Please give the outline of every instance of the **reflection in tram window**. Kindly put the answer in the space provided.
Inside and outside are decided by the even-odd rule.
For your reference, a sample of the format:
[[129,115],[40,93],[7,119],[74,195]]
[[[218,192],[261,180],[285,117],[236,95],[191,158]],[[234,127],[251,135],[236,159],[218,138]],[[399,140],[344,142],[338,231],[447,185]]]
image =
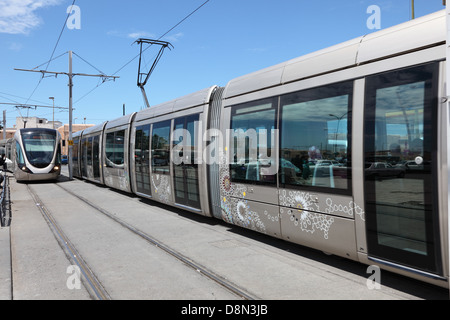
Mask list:
[[170,134],[171,122],[172,121],[168,120],[163,122],[157,123],[153,125],[152,140],[152,152],[151,156],[152,162],[152,173],[169,174],[170,158]]
[[280,184],[287,186],[303,186],[338,189],[346,191],[350,189],[350,146],[352,87],[352,83],[344,83],[285,95],[281,99],[281,111]]
[[28,160],[31,165],[37,168],[46,168],[53,159],[57,137],[54,132],[36,134],[35,132],[31,131],[22,133],[22,139],[25,153]]
[[258,101],[234,107],[232,111],[231,126],[231,154],[232,156],[230,169],[232,181],[259,184],[276,184],[276,179],[275,148],[272,133],[276,127],[276,99],[267,99],[262,101]]
[[434,161],[433,154],[436,125],[431,121],[437,99],[437,86],[433,85],[436,80],[437,63],[417,67],[369,77],[366,83],[366,123],[365,142],[366,184],[365,191],[369,249],[372,255],[411,265],[429,271],[436,271],[435,257],[439,254],[437,233],[431,230],[437,230],[433,185],[432,166]]
[[[200,199],[198,178],[198,165],[195,160],[198,149],[198,139],[197,135],[198,133],[199,115],[197,114],[192,115],[175,119],[174,124],[173,142],[174,150],[178,150],[178,156],[183,161],[179,162],[174,161],[173,170],[173,176],[175,196],[176,203],[188,206],[194,208],[200,208]],[[178,137],[177,135],[181,133]]]
[[135,142],[135,152],[134,156],[135,162],[135,174],[137,187],[137,191],[146,194],[151,195],[150,180],[149,170],[150,164],[150,154],[149,149],[150,145],[150,125],[146,125],[137,127],[136,129]]
[[17,141],[16,143],[16,158],[17,164],[21,167],[25,165],[24,155],[23,157],[22,149],[19,143]]
[[73,169],[74,175],[78,176],[79,174],[78,156],[79,148],[79,138],[74,138],[73,141],[72,160]]
[[109,167],[123,167],[124,163],[124,149],[125,129],[120,131],[112,132],[106,134],[106,165]]
[[100,162],[99,151],[100,153],[99,144],[100,136],[98,135],[92,138],[93,140],[92,145],[93,149],[92,154],[93,152],[93,176],[96,180],[100,179]]

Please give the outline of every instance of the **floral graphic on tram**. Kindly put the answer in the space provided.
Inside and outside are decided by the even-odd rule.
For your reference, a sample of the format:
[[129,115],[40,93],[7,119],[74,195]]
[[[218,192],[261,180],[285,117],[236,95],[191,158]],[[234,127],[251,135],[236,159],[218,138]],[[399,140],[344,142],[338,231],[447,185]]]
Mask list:
[[153,174],[151,177],[152,182],[154,189],[156,197],[161,201],[168,204],[171,198],[171,191],[170,187],[169,176],[161,174]]
[[[334,201],[331,197],[326,197],[325,201],[326,205],[320,208],[319,203],[319,197],[308,192],[283,189],[279,189],[279,214],[285,214],[289,217],[289,221],[303,232],[312,234],[318,231],[322,232],[324,239],[329,239],[329,233],[332,226],[335,221],[334,215],[344,214],[351,218],[358,216],[364,221],[364,210],[351,200],[346,204]],[[279,222],[279,215],[271,214],[266,210],[261,213],[254,209],[247,198],[248,189],[244,184],[234,183],[231,181],[230,174],[225,155],[223,154],[219,167],[222,219],[227,222],[260,232],[265,233],[267,227],[265,223]]]
[[[309,192],[295,191],[281,190],[279,198],[280,205],[286,207],[291,207],[292,209],[280,207],[280,213],[286,212],[291,222],[297,227],[297,226],[303,231],[313,233],[317,230],[322,231],[325,239],[328,239],[328,233],[334,221],[334,218],[323,214],[314,212],[315,211],[320,211],[319,206]],[[297,212],[300,216],[296,215]]]

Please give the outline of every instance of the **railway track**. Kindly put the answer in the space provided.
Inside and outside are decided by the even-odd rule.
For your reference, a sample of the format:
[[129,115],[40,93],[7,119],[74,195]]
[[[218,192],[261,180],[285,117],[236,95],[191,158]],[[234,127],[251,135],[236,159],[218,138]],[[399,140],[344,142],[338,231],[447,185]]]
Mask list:
[[92,296],[100,300],[111,300],[110,295],[102,285],[76,248],[71,242],[62,229],[58,224],[52,214],[34,190],[27,184],[27,189],[34,201],[56,238],[61,247],[65,251],[66,255],[71,263],[79,267],[85,281],[85,286]]
[[[144,240],[149,244],[156,248],[164,252],[190,268],[203,277],[205,277],[224,288],[239,299],[248,300],[259,300],[260,298],[247,292],[235,284],[214,272],[207,267],[201,264],[172,248],[160,240],[129,223],[121,219],[111,212],[57,183],[55,184],[58,188],[94,210],[99,214],[108,218],[121,227]],[[69,260],[73,265],[77,265],[80,269],[83,281],[87,290],[94,299],[103,300],[109,300],[113,299],[111,295],[96,275],[95,272],[71,240],[62,227],[58,223],[51,211],[32,186],[27,185],[27,189],[43,216]]]

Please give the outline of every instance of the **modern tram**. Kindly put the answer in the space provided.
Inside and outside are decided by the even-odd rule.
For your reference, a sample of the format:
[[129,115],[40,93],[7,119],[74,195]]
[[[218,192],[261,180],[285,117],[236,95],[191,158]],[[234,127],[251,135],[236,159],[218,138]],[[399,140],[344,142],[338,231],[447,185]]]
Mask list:
[[73,165],[74,176],[207,216],[295,243],[444,287],[449,287],[449,250],[448,231],[449,185],[449,122],[450,112],[446,103],[445,73],[446,67],[446,20],[444,10],[231,80],[225,87],[215,86],[102,124],[74,134]]
[[16,181],[36,181],[55,180],[60,176],[61,170],[61,135],[56,129],[36,128],[25,128],[17,130],[11,143],[11,152],[13,167],[13,171]]

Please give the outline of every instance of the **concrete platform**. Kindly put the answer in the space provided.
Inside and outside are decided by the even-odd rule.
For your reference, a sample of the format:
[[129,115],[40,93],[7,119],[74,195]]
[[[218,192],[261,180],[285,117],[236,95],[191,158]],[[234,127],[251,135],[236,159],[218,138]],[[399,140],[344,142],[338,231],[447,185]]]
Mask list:
[[[449,291],[383,271],[380,289],[370,290],[367,286],[367,266],[279,240],[218,221],[166,206],[80,180],[67,181],[67,177],[62,177],[60,184],[111,213],[121,220],[147,234],[241,288],[260,300],[396,300],[447,299]],[[100,280],[113,299],[141,299],[233,300],[239,298],[195,272],[102,214],[83,204],[52,183],[30,185],[49,208],[59,225]],[[83,300],[92,298],[86,289],[67,290],[67,268],[71,263],[28,192],[25,184],[18,184],[11,178],[12,222],[10,229],[0,230],[0,299],[28,300],[41,299]],[[11,260],[8,259],[9,232],[11,241]],[[8,279],[8,267],[13,273]]]

